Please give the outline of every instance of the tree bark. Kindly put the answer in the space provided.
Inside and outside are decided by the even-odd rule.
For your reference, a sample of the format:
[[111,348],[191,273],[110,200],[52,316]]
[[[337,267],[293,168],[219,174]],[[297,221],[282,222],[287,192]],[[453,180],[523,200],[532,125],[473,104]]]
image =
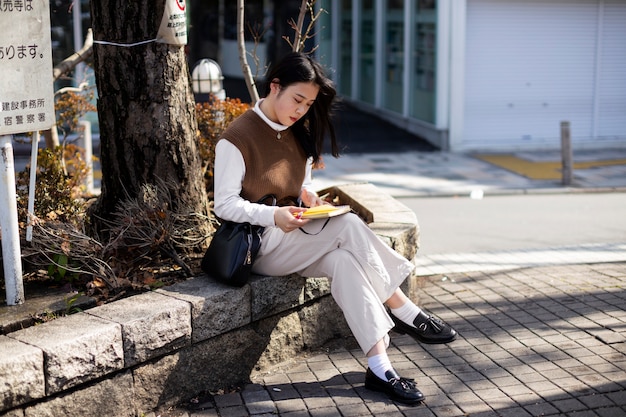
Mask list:
[[95,232],[101,232],[102,225],[99,219],[110,219],[118,204],[129,197],[136,197],[143,184],[157,184],[159,180],[169,185],[172,198],[172,210],[186,209],[194,213],[207,214],[207,199],[202,178],[201,163],[197,149],[196,134],[195,104],[189,80],[189,73],[183,46],[149,42],[131,46],[119,46],[99,43],[103,41],[127,45],[156,39],[166,0],[99,0],[90,2],[94,40],[94,68],[98,93],[98,114],[100,125],[102,183],[100,197],[91,209],[91,220]]

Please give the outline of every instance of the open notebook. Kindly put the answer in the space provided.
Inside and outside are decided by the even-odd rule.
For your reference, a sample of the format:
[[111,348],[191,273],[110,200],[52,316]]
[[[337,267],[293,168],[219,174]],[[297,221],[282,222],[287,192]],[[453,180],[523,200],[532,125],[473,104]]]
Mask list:
[[[333,206],[326,204],[319,206],[310,208],[303,212],[302,211],[301,219],[324,219],[328,217],[334,217],[343,214],[347,213],[351,210],[349,205],[341,206]],[[299,213],[294,213],[294,216],[298,216]]]
[[351,211],[350,205],[331,206],[333,205],[322,205],[320,206],[312,207],[303,212],[301,218],[310,219],[318,219],[337,216]]

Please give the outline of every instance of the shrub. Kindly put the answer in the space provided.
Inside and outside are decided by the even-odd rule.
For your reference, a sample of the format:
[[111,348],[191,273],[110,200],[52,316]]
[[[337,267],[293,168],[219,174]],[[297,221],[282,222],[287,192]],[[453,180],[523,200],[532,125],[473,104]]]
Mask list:
[[[168,280],[174,280],[190,276],[196,266],[190,255],[207,237],[189,234],[189,229],[195,230],[194,223],[215,220],[198,217],[192,213],[172,211],[167,184],[145,185],[140,194],[121,203],[113,217],[107,223],[113,239],[107,243],[85,235],[85,214],[88,203],[85,199],[83,186],[88,170],[80,149],[73,144],[66,144],[55,149],[42,149],[38,151],[33,228],[33,240],[30,245],[24,245],[22,256],[30,267],[33,278],[53,280],[58,284],[68,284],[90,296],[109,301],[131,291],[139,291],[166,285]],[[197,139],[208,196],[212,199],[215,146],[229,123],[249,109],[250,105],[242,103],[239,99],[227,99],[195,104],[198,126]],[[17,175],[18,213],[22,232],[29,222],[27,210],[30,168],[28,167]],[[64,112],[65,125],[75,129],[76,111]],[[79,97],[67,96],[73,106],[81,104]]]
[[196,116],[198,128],[198,143],[200,156],[203,164],[202,166],[207,192],[212,196],[213,188],[213,172],[215,152],[215,147],[223,132],[228,125],[237,117],[242,114],[250,108],[250,104],[242,103],[240,99],[233,99],[229,98],[222,100],[213,98],[208,102],[196,104]]
[[[37,160],[34,215],[42,220],[57,220],[77,225],[82,223],[85,211],[85,204],[82,198],[84,181],[88,172],[88,168],[82,156],[81,149],[72,144],[60,146],[53,150],[45,148],[39,150]],[[28,165],[24,171],[18,172],[16,180],[16,188],[18,207],[18,215],[21,225],[24,226],[28,220],[27,213],[27,207],[29,192],[30,167]]]
[[64,141],[71,132],[75,132],[78,128],[80,119],[87,113],[97,111],[96,107],[92,104],[94,93],[92,89],[80,92],[68,91],[63,93],[55,100],[55,108],[57,115],[57,127],[63,132]]

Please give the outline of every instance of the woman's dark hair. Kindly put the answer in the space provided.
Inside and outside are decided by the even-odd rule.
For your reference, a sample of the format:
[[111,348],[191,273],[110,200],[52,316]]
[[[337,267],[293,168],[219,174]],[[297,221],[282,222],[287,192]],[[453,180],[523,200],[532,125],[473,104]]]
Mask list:
[[331,119],[333,102],[336,95],[336,91],[332,82],[325,74],[323,68],[309,56],[302,53],[291,52],[287,55],[274,66],[270,70],[266,78],[265,95],[269,94],[272,82],[277,82],[283,89],[294,83],[311,82],[319,86],[319,92],[314,103],[307,113],[291,127],[296,137],[300,142],[308,157],[312,157],[314,162],[318,162],[321,155],[326,134],[330,136],[332,156],[339,157],[339,150],[333,125]]

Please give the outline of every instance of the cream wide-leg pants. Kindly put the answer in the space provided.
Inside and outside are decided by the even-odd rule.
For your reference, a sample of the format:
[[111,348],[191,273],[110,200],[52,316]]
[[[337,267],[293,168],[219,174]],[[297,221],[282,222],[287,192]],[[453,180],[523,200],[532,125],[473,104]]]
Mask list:
[[383,303],[388,300],[413,269],[414,265],[392,249],[373,233],[365,223],[355,214],[350,213],[331,218],[322,230],[326,219],[314,220],[302,228],[312,234],[305,234],[299,229],[286,234],[277,227],[265,229],[262,245],[253,267],[254,272],[262,275],[279,276],[295,273],[305,276],[331,278],[331,293],[341,309],[352,332],[364,353],[369,352],[374,345],[383,338],[388,346],[389,340],[388,333],[394,325]]

